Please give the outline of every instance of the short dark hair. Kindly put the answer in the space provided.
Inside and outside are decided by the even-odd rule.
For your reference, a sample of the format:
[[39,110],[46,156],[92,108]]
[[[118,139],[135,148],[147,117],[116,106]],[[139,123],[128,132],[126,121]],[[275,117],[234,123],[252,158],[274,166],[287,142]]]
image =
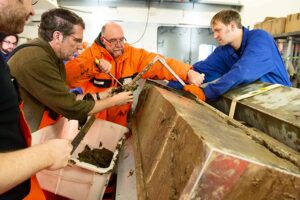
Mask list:
[[46,41],[52,41],[54,32],[57,31],[61,32],[64,36],[68,36],[72,34],[73,34],[73,26],[76,25],[80,25],[84,30],[85,28],[85,24],[82,18],[73,12],[70,11],[62,8],[57,8],[44,12],[42,15],[38,33],[40,38],[41,37]]
[[6,37],[10,36],[14,36],[16,38],[16,42],[17,44],[19,40],[19,36],[16,34],[10,34],[2,33],[1,31],[0,36],[0,42],[2,42]]
[[219,21],[226,25],[230,24],[230,22],[234,21],[237,25],[237,27],[241,29],[242,28],[241,17],[239,13],[235,10],[223,10],[215,14],[211,20],[210,24],[212,25],[218,21]]

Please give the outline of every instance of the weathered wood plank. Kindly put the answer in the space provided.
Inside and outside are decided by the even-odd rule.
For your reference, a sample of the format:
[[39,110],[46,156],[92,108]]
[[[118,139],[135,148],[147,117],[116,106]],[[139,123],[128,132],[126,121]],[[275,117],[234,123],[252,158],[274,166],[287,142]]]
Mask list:
[[202,104],[155,86],[147,84],[142,92],[132,122],[132,129],[134,140],[134,149],[136,165],[138,199],[254,199],[283,199],[288,196],[292,199],[300,199],[300,154],[257,130],[250,129],[221,113],[205,103]]
[[[240,101],[238,101],[234,117],[235,119],[246,122],[247,124],[256,128],[294,149],[300,152],[300,89],[296,88],[289,88],[283,86],[266,92]],[[267,83],[256,82],[252,84],[234,89],[224,95],[221,99],[216,102],[211,103],[212,106],[227,114],[229,111],[232,99],[237,96],[271,85]]]

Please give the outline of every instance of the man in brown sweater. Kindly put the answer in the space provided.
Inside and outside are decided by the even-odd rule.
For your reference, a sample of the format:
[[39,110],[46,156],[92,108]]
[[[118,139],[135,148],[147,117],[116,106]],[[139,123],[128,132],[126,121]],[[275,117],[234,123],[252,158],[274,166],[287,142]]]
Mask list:
[[[109,92],[105,91],[100,94],[93,94],[92,100],[78,100],[75,94],[69,92],[69,90],[66,86],[65,77],[65,67],[62,60],[68,60],[74,53],[80,49],[82,45],[83,31],[85,27],[83,20],[74,13],[64,9],[53,9],[44,13],[41,18],[41,23],[39,27],[39,38],[33,40],[24,45],[28,45],[20,49],[10,58],[9,63],[12,75],[18,80],[21,96],[24,101],[24,110],[26,119],[32,131],[35,131],[41,128],[54,123],[59,115],[61,115],[69,119],[76,119],[83,123],[86,120],[87,116],[98,112],[109,107],[113,106],[126,104],[133,101],[132,92],[123,92],[111,97]],[[110,65],[108,62],[102,61],[101,65]]]

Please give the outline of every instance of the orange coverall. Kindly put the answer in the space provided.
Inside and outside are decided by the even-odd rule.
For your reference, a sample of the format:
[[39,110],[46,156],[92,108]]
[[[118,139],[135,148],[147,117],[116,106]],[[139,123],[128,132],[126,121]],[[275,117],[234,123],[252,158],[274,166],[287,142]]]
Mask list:
[[[122,55],[115,60],[104,47],[96,40],[94,43],[75,59],[67,62],[66,67],[67,84],[72,88],[81,87],[85,93],[91,93],[100,92],[106,89],[117,86],[117,83],[107,74],[99,72],[95,64],[95,58],[100,59],[105,59],[110,62],[112,66],[111,73],[123,84],[127,84],[153,60],[158,54],[150,53],[143,49],[133,47],[126,43],[124,47],[124,51]],[[127,105],[111,107],[97,114],[98,118],[110,121],[125,126],[127,125],[127,115],[130,109],[131,105],[127,104]],[[163,80],[176,80],[160,62],[156,62],[143,76],[144,79],[149,78]],[[189,65],[173,59],[166,59],[168,65],[178,74],[180,78],[187,82],[187,73],[192,67]]]
[[[42,190],[36,178],[36,176],[32,176],[31,179],[31,186],[29,194],[23,199],[26,200],[35,200],[37,199],[42,200],[46,200],[46,199]],[[24,115],[22,109],[22,105],[21,103],[20,110],[20,122],[19,120],[20,127],[26,142],[27,146],[31,146],[31,133],[27,124],[25,120]]]

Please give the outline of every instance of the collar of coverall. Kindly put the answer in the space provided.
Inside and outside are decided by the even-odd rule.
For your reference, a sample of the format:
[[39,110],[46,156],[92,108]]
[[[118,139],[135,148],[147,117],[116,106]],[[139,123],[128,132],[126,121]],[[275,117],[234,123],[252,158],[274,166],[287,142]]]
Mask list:
[[100,39],[101,35],[101,31],[97,37],[96,37],[95,41],[96,43],[104,48],[105,48],[103,43],[102,43]]

